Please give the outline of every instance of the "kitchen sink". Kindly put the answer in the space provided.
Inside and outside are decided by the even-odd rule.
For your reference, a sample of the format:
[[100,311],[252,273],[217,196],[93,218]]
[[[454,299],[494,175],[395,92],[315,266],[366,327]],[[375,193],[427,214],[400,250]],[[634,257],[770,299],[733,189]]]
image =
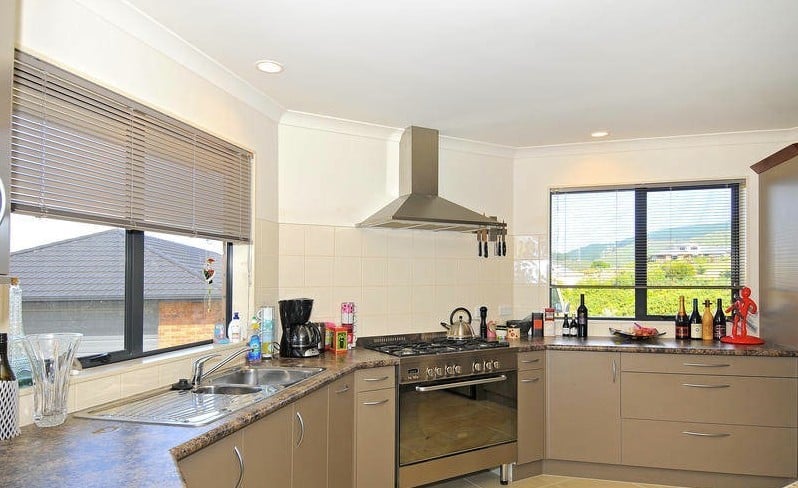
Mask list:
[[210,385],[198,387],[193,390],[193,393],[198,394],[210,394],[233,395],[242,395],[256,393],[262,390],[260,386],[220,384],[215,385]]
[[281,367],[247,367],[223,374],[210,380],[211,385],[239,385],[262,386],[287,386],[292,385],[309,378],[323,371],[323,368]]
[[[238,410],[257,403],[281,390],[283,386],[266,386],[256,387],[236,385],[223,388],[214,385],[202,387],[194,391],[163,391],[146,393],[135,397],[116,401],[95,407],[76,413],[75,417],[94,419],[167,425],[200,426],[222,418]],[[210,390],[199,391],[206,388]]]

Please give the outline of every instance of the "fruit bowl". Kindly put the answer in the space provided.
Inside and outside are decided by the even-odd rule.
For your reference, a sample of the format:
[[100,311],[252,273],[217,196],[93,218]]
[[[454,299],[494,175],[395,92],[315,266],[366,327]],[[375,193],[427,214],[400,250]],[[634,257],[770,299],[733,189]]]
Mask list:
[[612,334],[616,336],[631,340],[648,340],[660,337],[666,334],[666,332],[660,332],[652,328],[636,328],[630,331],[628,330],[623,330],[610,327],[609,329]]

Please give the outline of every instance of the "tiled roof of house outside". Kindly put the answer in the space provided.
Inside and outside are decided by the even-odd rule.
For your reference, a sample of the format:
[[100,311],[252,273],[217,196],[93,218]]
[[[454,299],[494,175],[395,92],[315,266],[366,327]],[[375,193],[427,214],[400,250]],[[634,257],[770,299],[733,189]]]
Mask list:
[[[125,248],[125,232],[122,228],[70,239],[11,253],[10,262],[10,272],[12,276],[19,276],[25,300],[120,300],[124,298]],[[222,256],[210,251],[145,235],[144,244],[145,299],[201,299],[207,296],[207,285],[201,272],[207,257],[215,258],[220,270]],[[213,297],[221,296],[224,277],[219,273],[211,285]]]

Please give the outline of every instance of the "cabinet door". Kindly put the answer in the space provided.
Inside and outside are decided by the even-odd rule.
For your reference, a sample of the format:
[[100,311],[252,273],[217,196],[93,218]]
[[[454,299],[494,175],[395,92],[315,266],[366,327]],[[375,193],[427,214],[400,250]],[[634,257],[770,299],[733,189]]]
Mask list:
[[361,488],[393,487],[395,476],[395,439],[396,392],[393,388],[358,393],[356,401],[356,487]]
[[328,433],[329,439],[328,462],[328,488],[352,488],[354,481],[354,376],[351,374],[332,383],[329,388],[329,426]]
[[192,488],[237,488],[242,469],[239,460],[239,454],[244,455],[241,440],[241,433],[237,432],[218,441],[185,458],[178,463],[187,487]]
[[327,460],[328,440],[327,436],[328,388],[325,387],[303,398],[295,403],[293,407],[293,435],[292,488],[325,488],[327,484]]
[[270,486],[281,487],[291,487],[292,439],[292,411],[291,407],[285,407],[241,430],[245,464],[244,487],[251,488]]
[[620,353],[603,352],[547,351],[547,397],[548,409],[547,458],[555,459],[616,464],[620,462]]
[[518,404],[518,425],[517,458],[518,465],[539,460],[543,458],[544,448],[545,416],[545,376],[543,370],[530,370],[518,372],[518,394],[517,398]]

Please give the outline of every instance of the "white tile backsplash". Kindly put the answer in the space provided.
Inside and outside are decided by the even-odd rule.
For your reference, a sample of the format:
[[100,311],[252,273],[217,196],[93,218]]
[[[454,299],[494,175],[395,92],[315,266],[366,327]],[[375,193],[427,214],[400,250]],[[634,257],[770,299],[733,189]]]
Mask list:
[[71,386],[70,389],[74,389],[74,393],[76,398],[76,409],[81,410],[94,405],[100,404],[121,398],[122,391],[121,386],[121,376],[112,376],[108,377],[103,377],[80,383]]
[[349,256],[358,257],[362,255],[363,247],[362,231],[357,228],[346,228],[341,227],[335,228],[334,237],[334,252],[335,256]]
[[329,286],[333,286],[334,262],[335,258],[324,256],[306,256],[304,263],[305,276],[304,281],[304,285],[314,287]]
[[362,286],[383,286],[386,284],[387,268],[387,259],[380,257],[364,257],[362,260]]
[[305,256],[305,226],[289,224],[281,224],[279,230],[279,252],[280,256]]
[[[440,321],[447,320],[452,308],[464,306],[472,310],[484,305],[497,314],[499,305],[513,305],[514,260],[493,256],[487,259],[476,256],[476,238],[471,234],[446,233],[308,225],[282,224],[280,230],[279,298],[306,296],[315,299],[313,320],[340,321],[339,306],[342,301],[355,301],[359,317],[364,318],[361,335],[373,335],[438,330]],[[297,246],[302,241],[305,252],[301,264],[287,243]],[[296,269],[301,269],[302,280],[297,279]]]
[[318,226],[313,225],[309,226],[305,226],[305,256],[334,256],[334,252],[335,228],[327,226]]

